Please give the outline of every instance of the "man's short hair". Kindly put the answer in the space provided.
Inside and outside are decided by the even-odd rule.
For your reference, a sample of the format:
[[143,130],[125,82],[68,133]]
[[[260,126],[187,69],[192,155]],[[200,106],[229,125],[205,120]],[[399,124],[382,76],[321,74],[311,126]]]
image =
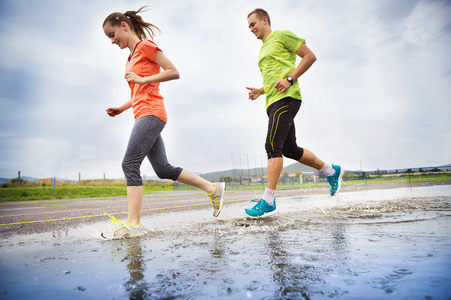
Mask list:
[[263,9],[259,8],[255,9],[252,12],[248,14],[248,19],[252,14],[256,14],[260,21],[261,19],[262,21],[263,17],[266,17],[269,25],[271,25],[270,17],[269,16],[268,12]]

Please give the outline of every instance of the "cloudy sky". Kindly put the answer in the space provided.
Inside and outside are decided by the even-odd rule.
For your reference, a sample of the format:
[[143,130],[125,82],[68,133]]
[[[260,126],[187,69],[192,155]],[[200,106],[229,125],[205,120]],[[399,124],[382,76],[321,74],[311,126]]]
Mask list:
[[[146,4],[152,8],[141,16],[162,29],[155,41],[181,72],[181,79],[161,84],[169,117],[163,136],[170,163],[201,173],[224,170],[246,165],[261,167],[265,162],[264,146],[267,120],[263,96],[253,102],[248,99],[246,86],[262,87],[262,81],[257,62],[261,42],[247,28],[247,13],[260,6],[270,13],[273,30],[287,29],[306,39],[307,44],[317,57],[317,62],[299,80],[304,101],[296,120],[298,144],[311,150],[326,162],[342,164],[346,169],[359,170],[391,169],[441,165],[451,163],[451,2],[422,0],[336,1],[331,0],[223,1],[212,0],[118,1],[0,0],[0,102],[1,108],[0,131],[0,177],[14,178],[19,170],[23,176],[77,179],[80,171],[83,178],[122,178],[121,162],[134,121],[131,110],[115,118],[107,117],[106,108],[121,104],[129,99],[129,89],[124,78],[124,66],[129,50],[121,50],[105,37],[101,26],[108,13],[135,10]],[[148,177],[155,176],[147,160],[141,169]],[[293,163],[285,159],[285,165]]]

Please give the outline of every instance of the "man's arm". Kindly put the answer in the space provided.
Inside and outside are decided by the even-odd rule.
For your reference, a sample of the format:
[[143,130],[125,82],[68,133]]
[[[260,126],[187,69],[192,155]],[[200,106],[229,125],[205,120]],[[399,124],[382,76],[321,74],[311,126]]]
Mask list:
[[[304,74],[312,65],[316,61],[316,57],[312,51],[307,47],[304,42],[295,53],[303,59],[301,61],[295,69],[295,70],[289,75],[293,77],[293,81],[297,80],[300,76]],[[285,92],[292,84],[286,79],[280,79],[275,83],[274,87],[281,92]]]
[[316,60],[316,57],[313,52],[309,49],[305,43],[303,43],[298,49],[295,53],[303,59],[301,61],[294,71],[290,74],[293,78],[293,80],[296,80],[308,70]]
[[253,100],[257,99],[260,95],[265,94],[264,87],[260,88],[256,88],[246,87],[249,91],[249,99]]

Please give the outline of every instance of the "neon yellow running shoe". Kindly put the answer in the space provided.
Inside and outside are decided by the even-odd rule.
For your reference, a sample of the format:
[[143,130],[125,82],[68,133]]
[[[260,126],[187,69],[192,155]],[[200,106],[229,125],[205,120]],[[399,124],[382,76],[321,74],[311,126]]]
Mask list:
[[110,220],[115,223],[121,225],[107,231],[101,233],[101,236],[106,239],[111,239],[130,238],[140,236],[146,233],[146,229],[140,224],[137,226],[133,226],[129,221],[125,221],[119,220],[114,217],[110,215],[108,216],[112,219]]
[[209,195],[210,201],[212,204],[214,208],[213,216],[216,217],[219,215],[223,207],[224,198],[225,190],[225,182],[220,182],[222,183],[215,182],[215,189],[213,193]]

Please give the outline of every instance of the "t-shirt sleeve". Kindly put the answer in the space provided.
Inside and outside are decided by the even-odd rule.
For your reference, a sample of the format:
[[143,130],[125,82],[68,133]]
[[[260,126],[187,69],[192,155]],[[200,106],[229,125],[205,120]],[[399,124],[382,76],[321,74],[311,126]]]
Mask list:
[[155,43],[149,40],[143,43],[143,46],[141,50],[144,56],[148,59],[153,62],[155,62],[156,56],[157,51],[162,51]]
[[305,40],[296,36],[295,34],[290,31],[286,30],[282,30],[280,33],[281,35],[281,40],[285,47],[292,52],[295,53],[301,45],[305,43]]

